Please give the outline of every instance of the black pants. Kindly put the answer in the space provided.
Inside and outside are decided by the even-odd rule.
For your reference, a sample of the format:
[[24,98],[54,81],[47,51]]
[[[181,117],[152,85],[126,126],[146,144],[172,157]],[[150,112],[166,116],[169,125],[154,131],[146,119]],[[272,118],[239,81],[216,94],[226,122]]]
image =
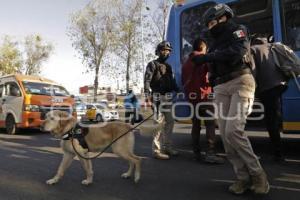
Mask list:
[[[200,154],[201,149],[200,144],[200,140],[201,122],[201,118],[197,118],[197,117],[198,116],[194,115],[192,121],[192,128],[191,132],[192,140],[193,151],[196,155]],[[204,120],[204,123],[206,128],[207,148],[206,152],[213,152],[215,147],[215,121],[213,120]],[[203,106],[205,107],[200,107],[199,110],[196,110],[195,108],[195,113],[198,112],[199,116],[202,117],[209,117],[209,114],[206,112],[209,111],[212,113],[214,112],[213,106]]]
[[136,118],[136,114],[137,110],[135,109],[126,109],[125,114],[125,123],[129,123],[130,121],[131,125],[134,125]]
[[281,154],[281,139],[280,134],[282,127],[282,119],[281,100],[281,96],[284,91],[285,91],[287,87],[282,85],[283,86],[278,86],[263,92],[259,96],[264,106],[265,112],[265,119],[267,130],[269,134],[273,148],[275,155],[280,154]]

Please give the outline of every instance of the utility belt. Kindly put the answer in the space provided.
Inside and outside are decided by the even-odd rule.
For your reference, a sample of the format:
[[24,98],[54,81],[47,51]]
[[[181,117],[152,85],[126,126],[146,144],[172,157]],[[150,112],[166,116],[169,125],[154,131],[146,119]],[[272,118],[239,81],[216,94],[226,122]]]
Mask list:
[[214,80],[214,84],[215,86],[221,84],[225,83],[238,77],[245,74],[250,74],[252,73],[250,68],[247,65],[247,67],[237,71],[232,72],[221,77],[219,77]]

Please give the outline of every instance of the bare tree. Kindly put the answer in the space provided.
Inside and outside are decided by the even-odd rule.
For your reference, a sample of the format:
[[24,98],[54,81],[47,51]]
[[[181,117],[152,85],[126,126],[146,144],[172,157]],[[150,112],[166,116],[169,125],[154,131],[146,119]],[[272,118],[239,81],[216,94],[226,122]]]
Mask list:
[[[118,8],[117,17],[118,34],[117,35],[116,45],[118,54],[125,63],[126,67],[126,89],[128,92],[130,79],[130,74],[133,66],[138,66],[138,53],[140,50],[141,45],[140,44],[141,41],[140,32],[141,9],[142,3],[140,0],[129,0],[125,2],[120,1]],[[141,68],[136,68],[132,71],[141,70]]]
[[117,55],[112,51],[111,51],[108,56],[104,58],[103,65],[107,66],[103,69],[103,73],[105,74],[105,77],[110,79],[110,81],[117,84],[117,88],[119,91],[120,87],[120,84],[124,82],[125,82],[125,76],[122,75],[126,74],[126,70],[124,66],[120,65],[120,62],[121,64],[123,60]]
[[81,10],[73,14],[71,18],[71,25],[69,31],[69,35],[72,41],[73,46],[78,52],[82,60],[83,64],[85,64],[88,72],[93,70],[95,74],[94,83],[94,103],[97,99],[97,93],[99,82],[99,74],[101,65],[105,55],[109,48],[112,42],[114,36],[113,31],[113,16],[111,11],[111,7],[115,0],[111,1],[107,0],[102,0],[101,2],[97,1],[94,1]]
[[156,7],[147,7],[148,12],[147,15],[143,15],[145,16],[145,28],[147,33],[145,39],[145,41],[152,44],[156,44],[161,41],[165,39],[166,29],[167,25],[167,21],[170,8],[172,5],[174,1],[172,0],[156,0],[157,2]]
[[41,71],[41,66],[43,62],[47,61],[54,49],[53,45],[49,42],[44,41],[40,35],[30,35],[25,38],[24,47],[24,52],[25,56],[23,69],[22,70],[24,74],[31,75],[39,74]]
[[19,72],[21,71],[22,63],[23,62],[22,58],[22,54],[18,46],[18,42],[14,41],[11,37],[7,36],[4,36],[2,43],[0,47],[0,74],[2,75]]

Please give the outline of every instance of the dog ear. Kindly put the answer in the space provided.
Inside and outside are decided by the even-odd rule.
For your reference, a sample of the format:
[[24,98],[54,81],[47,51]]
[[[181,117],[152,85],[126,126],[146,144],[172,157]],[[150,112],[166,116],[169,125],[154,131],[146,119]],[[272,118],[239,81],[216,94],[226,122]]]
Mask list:
[[61,111],[60,112],[56,112],[56,116],[59,118],[58,122],[58,126],[55,130],[55,132],[59,134],[63,134],[72,129],[75,125],[77,121],[74,117],[69,115],[67,112]]
[[60,121],[60,126],[62,130],[63,134],[64,133],[72,129],[75,125],[77,121],[73,116],[69,116],[69,114],[68,113],[64,113],[62,119]]

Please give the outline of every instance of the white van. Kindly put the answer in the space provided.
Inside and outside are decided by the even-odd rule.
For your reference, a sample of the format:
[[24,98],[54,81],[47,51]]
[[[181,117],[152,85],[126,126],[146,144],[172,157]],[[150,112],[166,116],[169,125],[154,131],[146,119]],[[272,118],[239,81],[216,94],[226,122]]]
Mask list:
[[15,134],[18,127],[19,128],[39,128],[42,122],[44,121],[46,113],[52,110],[63,110],[73,114],[73,116],[76,116],[76,112],[74,108],[74,100],[64,87],[48,79],[37,76],[20,75],[9,75],[0,77],[0,127],[5,128],[8,134]]

